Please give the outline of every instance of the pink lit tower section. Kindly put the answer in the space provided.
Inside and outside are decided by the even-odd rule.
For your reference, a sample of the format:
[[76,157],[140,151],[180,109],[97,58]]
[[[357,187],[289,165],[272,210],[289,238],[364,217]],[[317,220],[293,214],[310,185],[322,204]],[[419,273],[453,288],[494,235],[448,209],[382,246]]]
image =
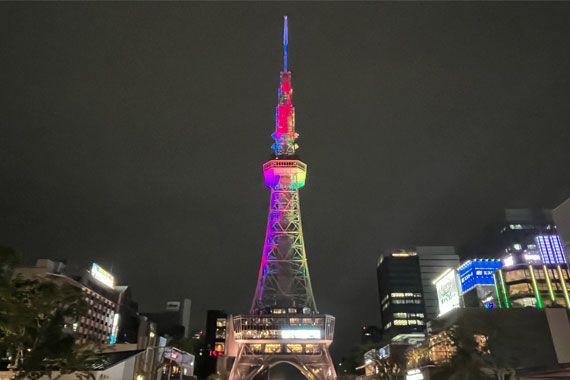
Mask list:
[[263,308],[272,307],[293,308],[297,307],[308,308],[313,312],[317,311],[312,291],[304,245],[300,211],[299,190],[305,183],[307,165],[294,157],[298,145],[294,142],[299,135],[295,130],[295,110],[292,104],[291,74],[287,69],[287,53],[288,39],[287,20],[285,17],[284,38],[284,71],[280,73],[280,86],[278,92],[278,104],[276,110],[276,128],[272,136],[275,142],[272,146],[276,158],[263,165],[265,184],[271,191],[269,214],[263,256],[255,294],[250,311],[252,314],[260,312]]
[[276,128],[272,136],[275,142],[272,146],[276,157],[263,165],[265,184],[271,191],[268,220],[260,269],[254,297],[248,315],[230,316],[228,334],[226,338],[227,358],[234,357],[229,380],[250,380],[263,378],[273,366],[285,362],[295,367],[309,380],[336,380],[336,374],[329,352],[329,347],[333,340],[335,317],[318,313],[313,295],[305,251],[300,210],[299,189],[305,185],[307,165],[296,158],[296,149],[295,112],[292,102],[291,74],[287,68],[287,55],[288,39],[287,20],[285,16],[284,33],[284,69],[281,73],[276,114]]

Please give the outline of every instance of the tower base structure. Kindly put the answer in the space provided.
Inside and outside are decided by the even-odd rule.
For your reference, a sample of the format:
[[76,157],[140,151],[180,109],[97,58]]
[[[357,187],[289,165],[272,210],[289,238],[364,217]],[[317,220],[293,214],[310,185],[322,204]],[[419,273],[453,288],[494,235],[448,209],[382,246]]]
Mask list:
[[329,350],[334,330],[334,317],[327,315],[288,314],[284,315],[266,314],[268,315],[244,315],[231,317],[230,331],[227,337],[228,349],[233,346],[236,357],[228,380],[250,380],[279,364],[286,363],[295,367],[309,380],[336,380],[336,374]]

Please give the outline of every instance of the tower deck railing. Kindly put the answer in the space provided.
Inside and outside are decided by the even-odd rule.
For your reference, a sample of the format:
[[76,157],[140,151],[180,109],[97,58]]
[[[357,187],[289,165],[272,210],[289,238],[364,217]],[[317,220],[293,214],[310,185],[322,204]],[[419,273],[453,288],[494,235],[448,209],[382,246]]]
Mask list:
[[270,340],[329,341],[333,341],[335,317],[328,315],[294,314],[289,314],[285,315],[245,315],[235,316],[233,319],[235,340],[261,340],[265,341]]

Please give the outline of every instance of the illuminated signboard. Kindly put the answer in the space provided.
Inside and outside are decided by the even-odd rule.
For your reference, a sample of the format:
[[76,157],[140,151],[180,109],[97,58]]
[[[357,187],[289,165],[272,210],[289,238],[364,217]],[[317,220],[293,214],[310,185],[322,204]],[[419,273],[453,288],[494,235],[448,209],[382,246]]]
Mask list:
[[113,318],[113,322],[111,332],[110,344],[115,344],[116,340],[117,333],[119,320],[119,314],[117,313],[115,313]]
[[536,237],[536,239],[538,245],[541,258],[543,264],[562,264],[566,263],[566,261],[564,253],[560,239],[558,235],[540,235]]
[[488,285],[493,286],[494,282],[493,273],[502,267],[502,263],[500,260],[488,259],[477,259],[473,260],[469,260],[458,268],[461,283],[461,287],[463,294],[477,285]]
[[424,378],[424,377],[420,369],[413,369],[408,371],[406,376],[406,380],[423,380]]
[[321,329],[285,329],[281,331],[281,337],[284,339],[321,339]]
[[444,273],[434,280],[433,283],[436,287],[438,298],[440,316],[453,309],[461,306],[461,293],[457,271],[452,269],[447,269]]
[[114,277],[95,263],[93,263],[92,266],[91,271],[91,275],[96,279],[105,285],[109,287],[114,287]]

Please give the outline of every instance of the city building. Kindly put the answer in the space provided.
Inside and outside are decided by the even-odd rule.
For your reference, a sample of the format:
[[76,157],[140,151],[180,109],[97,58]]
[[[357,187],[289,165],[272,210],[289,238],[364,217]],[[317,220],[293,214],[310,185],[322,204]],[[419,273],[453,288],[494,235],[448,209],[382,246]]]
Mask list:
[[433,281],[434,286],[435,284],[438,300],[438,317],[448,312],[453,309],[463,307],[463,303],[459,275],[455,269],[448,268]]
[[43,281],[51,281],[62,284],[68,283],[81,289],[88,306],[88,312],[86,316],[81,317],[80,322],[69,327],[69,332],[74,335],[77,343],[86,343],[91,342],[95,343],[110,344],[115,344],[119,326],[120,314],[120,291],[115,290],[114,277],[94,262],[90,271],[75,271],[64,264],[46,259],[39,259],[34,267],[25,267],[15,268],[13,276],[18,277]]
[[206,358],[204,359],[205,373],[207,375],[215,373],[219,371],[223,365],[218,366],[218,363],[222,364],[223,360],[217,360],[225,357],[225,345],[228,316],[223,310],[208,310],[207,313],[205,337],[206,354]]
[[439,313],[437,290],[432,282],[448,268],[457,268],[459,265],[459,258],[455,251],[454,247],[448,246],[419,246],[414,249],[418,256],[423,292],[423,296],[425,307],[425,311],[427,320],[435,318]]
[[505,309],[457,308],[437,318],[437,323],[430,322],[427,339],[414,347],[410,347],[406,352],[408,378],[417,379],[429,379],[438,366],[448,362],[455,355],[457,339],[466,339],[471,335],[482,356],[488,355],[484,362],[489,363],[489,368],[483,368],[484,371],[491,371],[500,366],[505,369],[512,368],[519,379],[536,378],[570,378],[570,325],[567,308],[551,308],[542,310],[533,308]]
[[184,299],[181,301],[169,301],[166,303],[165,310],[158,312],[147,312],[141,313],[157,325],[157,334],[169,338],[190,337],[191,299]]
[[566,262],[560,241],[557,235],[541,235],[536,237],[538,249],[528,249],[514,250],[503,258],[503,266],[494,273],[494,279],[498,308],[536,307],[540,308],[552,306],[562,306],[570,309],[570,301],[568,283],[568,272]]
[[569,198],[553,210],[552,214],[556,225],[556,228],[561,240],[563,249],[565,253],[566,261],[569,262],[570,258],[570,198]]
[[534,252],[537,248],[536,237],[542,235],[553,235],[557,234],[552,211],[547,209],[504,209],[504,217],[501,222],[489,224],[481,236],[475,239],[462,249],[462,254],[471,257],[500,258],[513,252],[529,250]]
[[459,266],[458,271],[460,279],[463,302],[465,307],[480,307],[493,308],[496,295],[495,289],[494,272],[502,267],[502,262],[497,259],[474,259],[467,261]]
[[394,250],[388,254],[380,256],[377,263],[377,276],[380,301],[380,311],[383,327],[383,341],[422,340],[424,336],[426,317],[419,257],[415,251],[403,250]]

